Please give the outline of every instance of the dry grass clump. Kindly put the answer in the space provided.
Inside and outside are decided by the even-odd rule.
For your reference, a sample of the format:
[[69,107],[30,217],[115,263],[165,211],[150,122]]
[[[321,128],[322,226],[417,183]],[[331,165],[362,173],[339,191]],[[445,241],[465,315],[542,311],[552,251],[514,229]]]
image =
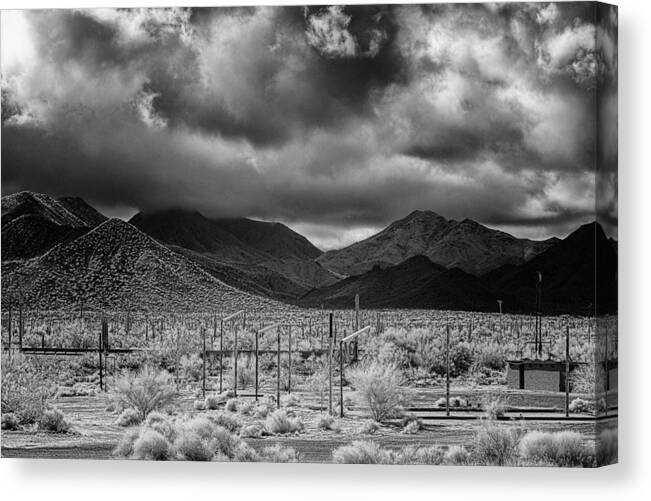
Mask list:
[[573,431],[549,432],[533,431],[526,434],[519,443],[520,456],[527,462],[535,464],[551,464],[562,467],[572,467],[591,466],[593,461],[593,454],[591,449],[585,445],[581,434]]
[[340,427],[333,416],[329,414],[320,414],[317,419],[317,427],[322,430],[340,432],[341,428]]
[[471,459],[470,453],[468,451],[464,446],[458,445],[454,445],[449,448],[445,454],[444,459],[444,464],[455,465],[466,465],[470,463]]
[[68,433],[71,429],[71,425],[66,419],[64,413],[55,407],[52,407],[44,410],[38,421],[38,426],[39,430],[55,433]]
[[116,420],[116,424],[119,426],[126,427],[140,424],[142,421],[142,417],[139,412],[132,408],[127,408],[120,414]]
[[502,418],[505,414],[507,409],[507,405],[501,398],[493,396],[486,396],[482,401],[482,408],[484,412],[484,418],[491,420],[496,420]]
[[403,428],[400,433],[407,434],[414,434],[419,433],[417,432],[421,430],[421,426],[419,422],[420,421],[414,420],[413,421],[409,421]]
[[590,402],[581,398],[574,398],[569,405],[569,412],[574,413],[592,413],[594,410],[594,405]]
[[214,458],[214,453],[208,441],[197,433],[189,429],[185,429],[178,433],[173,446],[178,459],[193,461],[210,461]]
[[408,445],[394,452],[390,453],[390,460],[391,464],[399,464],[401,465],[416,464],[439,465],[443,462],[445,451],[438,446],[422,446]]
[[211,409],[209,410],[214,410],[218,409],[221,404],[223,403],[223,398],[219,395],[208,395],[205,397],[204,404],[204,408]]
[[485,464],[502,466],[511,462],[516,458],[518,445],[518,431],[511,426],[501,426],[491,421],[486,421],[480,428],[475,437],[474,448],[474,453],[477,459],[481,464]]
[[304,429],[304,424],[298,418],[290,417],[286,411],[282,409],[278,409],[266,418],[265,423],[265,428],[268,433],[273,434],[281,434],[298,433]]
[[230,412],[237,412],[238,408],[240,404],[239,400],[235,398],[231,398],[226,402],[225,409],[226,410]]
[[120,408],[133,408],[140,414],[141,420],[145,419],[150,412],[162,409],[171,404],[177,397],[177,390],[173,383],[172,377],[168,372],[156,370],[149,366],[145,366],[136,373],[125,372],[116,381],[115,397]]
[[377,362],[370,362],[354,367],[347,375],[353,387],[369,409],[372,417],[375,421],[382,422],[400,415],[406,400],[405,390],[401,387],[406,382],[402,373],[396,366],[384,365]]
[[358,434],[375,434],[379,430],[380,426],[377,422],[369,419],[369,420],[364,421],[357,431]]
[[376,443],[372,441],[358,440],[349,445],[342,446],[334,450],[332,457],[334,463],[345,464],[391,464],[393,461],[390,453],[382,448]]
[[284,447],[279,444],[275,444],[277,445],[265,447],[262,453],[262,460],[267,462],[282,463],[294,463],[299,462],[299,453],[290,447]]
[[158,432],[149,428],[145,428],[138,436],[133,445],[132,457],[135,459],[150,460],[166,460],[171,459],[171,448],[170,444],[166,438]]
[[1,417],[1,430],[14,431],[21,429],[17,418],[14,413],[4,413]]
[[0,406],[3,413],[12,413],[19,424],[26,425],[37,423],[41,418],[47,407],[49,401],[54,395],[56,391],[56,385],[46,377],[37,363],[26,357],[14,357],[10,359],[7,355],[3,353],[1,363],[2,367],[1,388],[0,392],[1,400]]
[[224,412],[216,412],[218,413],[210,414],[208,417],[213,423],[219,426],[223,427],[232,433],[239,431],[242,426],[242,423],[238,417],[228,413]]

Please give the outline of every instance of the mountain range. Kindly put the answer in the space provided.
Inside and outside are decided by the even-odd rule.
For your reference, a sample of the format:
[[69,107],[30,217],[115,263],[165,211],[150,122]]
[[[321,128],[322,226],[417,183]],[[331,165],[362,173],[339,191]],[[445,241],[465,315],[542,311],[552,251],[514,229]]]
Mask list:
[[190,309],[232,308],[246,304],[252,308],[281,307],[275,300],[306,307],[351,308],[358,293],[363,308],[422,308],[481,311],[497,311],[497,299],[503,300],[505,312],[533,312],[538,272],[543,274],[543,312],[584,314],[616,311],[617,243],[607,237],[597,223],[584,225],[562,240],[554,238],[542,241],[521,239],[470,220],[454,221],[430,211],[415,211],[375,235],[340,250],[322,252],[307,239],[283,224],[240,218],[209,218],[195,210],[173,209],[135,214],[129,221],[108,219],[79,197],[54,198],[43,194],[23,192],[2,197],[2,300],[19,298],[37,307],[62,307],[75,303],[111,309],[154,308]]
[[406,217],[392,223],[384,230],[366,239],[339,250],[328,251],[319,257],[318,261],[326,267],[341,274],[356,275],[368,271],[376,266],[385,267],[398,264],[411,257],[422,255],[447,268],[458,268],[468,273],[478,276],[507,264],[521,264],[557,243],[559,239],[553,238],[542,241],[519,239],[507,233],[491,229],[467,218],[461,221],[449,220],[431,211],[414,211]]

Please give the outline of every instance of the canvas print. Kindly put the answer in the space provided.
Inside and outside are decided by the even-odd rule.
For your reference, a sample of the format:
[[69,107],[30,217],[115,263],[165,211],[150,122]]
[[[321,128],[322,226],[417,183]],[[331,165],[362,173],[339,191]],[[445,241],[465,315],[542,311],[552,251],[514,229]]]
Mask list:
[[618,371],[617,286],[617,7],[595,2],[400,5],[16,10],[1,11],[2,358],[1,367],[2,457],[147,460],[595,467],[617,462]]

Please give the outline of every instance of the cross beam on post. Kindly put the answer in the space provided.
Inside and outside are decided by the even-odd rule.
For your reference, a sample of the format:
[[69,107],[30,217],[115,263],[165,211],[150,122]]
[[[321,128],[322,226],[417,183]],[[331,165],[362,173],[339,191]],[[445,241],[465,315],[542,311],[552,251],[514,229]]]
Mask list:
[[[274,324],[267,326],[256,331],[255,350],[255,400],[258,401],[259,385],[259,353],[258,355],[259,347],[259,335],[271,330],[276,329],[281,325],[278,323],[274,323]],[[280,370],[280,368],[277,369]]]
[[367,332],[370,332],[371,326],[367,326],[363,328],[356,331],[340,340],[339,346],[340,354],[339,352],[340,362],[340,417],[344,418],[343,392],[344,372],[344,345],[351,341],[356,341],[357,337]]
[[[220,335],[220,392],[223,391],[223,372],[222,368],[223,354],[223,324],[232,321],[240,316],[245,315],[245,310],[240,310],[222,319],[222,331]],[[237,341],[238,343],[237,334],[237,328],[236,326],[233,354],[233,391],[235,398],[237,395]]]

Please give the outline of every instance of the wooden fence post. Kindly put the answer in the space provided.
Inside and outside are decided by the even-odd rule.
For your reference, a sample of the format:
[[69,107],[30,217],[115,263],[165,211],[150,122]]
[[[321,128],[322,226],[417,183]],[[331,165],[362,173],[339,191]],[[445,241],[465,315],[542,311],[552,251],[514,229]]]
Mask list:
[[278,327],[277,332],[277,387],[276,391],[277,403],[277,408],[280,408],[280,387],[281,367],[280,363],[281,361],[281,357],[280,353],[281,347],[281,339],[280,330]]
[[343,340],[340,340],[339,343],[340,370],[340,417],[343,418],[344,416],[343,391],[344,373],[344,365],[343,344]]
[[256,329],[255,336],[255,401],[258,402],[259,380],[259,329]]
[[332,379],[333,374],[332,367],[332,361],[333,339],[333,313],[329,313],[329,336],[328,355],[329,377],[329,415],[330,413],[332,416],[333,408]]
[[565,413],[566,417],[569,417],[569,409],[570,387],[570,345],[569,328],[569,324],[566,328],[566,340],[565,375]]
[[446,322],[446,416],[450,416],[450,407],[449,403],[450,397],[450,366],[449,345],[450,339],[449,326]]
[[288,327],[288,393],[292,394],[291,393],[291,385],[292,365],[292,337],[291,332],[292,328],[290,324]]
[[219,363],[219,383],[220,393],[224,392],[223,391],[223,318],[220,322],[220,340]]
[[235,325],[234,341],[233,356],[233,381],[234,397],[237,397],[237,372],[238,350],[238,327],[239,326]]
[[206,332],[204,327],[201,327],[202,337],[202,393],[204,400],[206,393]]

